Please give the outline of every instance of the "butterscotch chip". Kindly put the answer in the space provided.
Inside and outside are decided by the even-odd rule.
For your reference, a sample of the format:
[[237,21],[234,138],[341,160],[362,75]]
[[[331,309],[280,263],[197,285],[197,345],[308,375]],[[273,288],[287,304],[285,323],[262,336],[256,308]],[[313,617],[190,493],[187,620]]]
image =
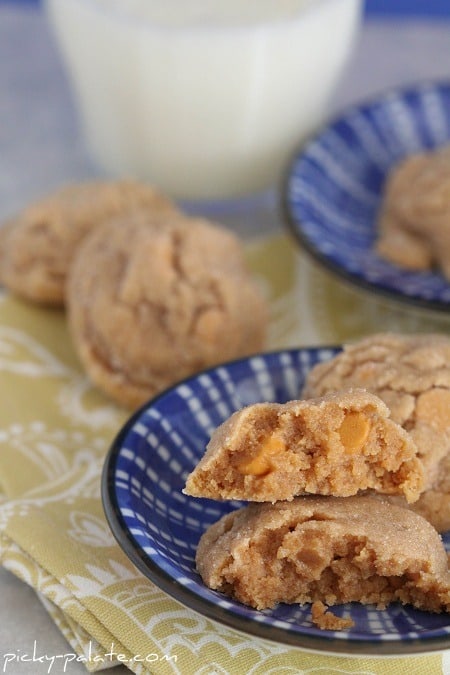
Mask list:
[[371,425],[369,418],[363,413],[359,411],[351,411],[346,414],[338,429],[338,432],[345,451],[351,453],[360,452],[364,446],[370,433]]
[[[204,533],[199,542],[196,558],[197,569],[206,585],[257,609],[274,607],[278,603],[323,603],[328,606],[349,602],[374,603],[380,609],[395,601],[433,612],[450,611],[450,577],[445,549],[437,532],[425,519],[413,512],[372,496],[366,495],[343,498],[333,497],[297,497],[294,501],[271,504],[252,504],[224,516]],[[320,604],[314,611],[320,615]]]
[[254,454],[250,458],[244,454],[244,460],[237,462],[237,471],[244,475],[254,475],[259,476],[266,475],[276,469],[276,464],[273,460],[274,457],[286,451],[286,444],[282,438],[278,438],[276,435],[271,435],[263,442]]
[[388,419],[389,409],[379,398],[363,390],[352,390],[312,400],[291,401],[285,404],[271,403],[260,403],[249,406],[235,413],[215,431],[201,460],[187,479],[185,493],[193,496],[217,499],[241,499],[253,501],[268,501],[287,500],[304,493],[342,496],[355,495],[359,490],[373,489],[384,493],[405,495],[408,501],[416,501],[423,488],[423,473],[421,463],[416,456],[416,447],[408,435],[400,426]]
[[373,335],[346,346],[336,357],[314,367],[308,376],[302,393],[305,397],[322,396],[330,392],[351,387],[364,387],[379,396],[391,410],[391,418],[409,432],[418,449],[418,456],[424,466],[426,490],[414,507],[425,515],[441,531],[450,528],[450,483],[444,482],[442,468],[450,451],[450,338],[442,334],[404,335],[387,333]]
[[124,215],[138,207],[152,213],[176,213],[176,208],[168,199],[144,183],[123,180],[106,182],[96,181],[66,186],[27,207],[13,219],[9,221],[0,242],[0,279],[11,291],[28,300],[49,305],[62,306],[65,301],[65,287],[67,275],[75,252],[80,242],[92,228],[115,216]]
[[137,407],[161,390],[193,373],[222,361],[259,351],[264,344],[266,323],[266,305],[246,266],[242,244],[230,231],[203,220],[184,217],[179,214],[158,218],[139,210],[125,220],[117,218],[95,228],[82,242],[75,257],[69,277],[67,298],[69,324],[75,347],[87,373],[95,384],[118,402],[128,407]]
[[379,235],[376,245],[377,250],[380,255],[400,266],[419,270],[428,269],[434,265],[438,266],[446,277],[450,279],[450,145],[437,150],[410,156],[403,160],[393,169],[388,177],[385,188],[379,223]]

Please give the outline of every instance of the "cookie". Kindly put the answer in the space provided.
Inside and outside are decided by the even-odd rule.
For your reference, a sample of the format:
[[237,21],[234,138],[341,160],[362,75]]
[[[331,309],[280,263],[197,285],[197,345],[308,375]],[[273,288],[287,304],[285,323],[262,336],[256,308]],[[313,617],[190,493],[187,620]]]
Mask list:
[[438,476],[432,488],[426,491],[415,504],[409,506],[415,511],[431,522],[438,532],[445,532],[450,530],[450,451],[440,462],[438,468]]
[[64,306],[66,277],[74,254],[80,242],[93,227],[116,215],[126,215],[131,209],[142,208],[154,212],[174,213],[176,209],[171,202],[146,184],[132,181],[113,181],[109,182],[92,182],[69,185],[30,205],[7,223],[4,234],[0,239],[0,279],[9,290],[29,301],[56,306]]
[[[438,468],[438,477],[433,487],[426,490],[414,504],[408,504],[410,508],[430,522],[438,532],[443,533],[450,530],[450,452],[440,462]],[[400,497],[389,496],[389,500],[402,506],[407,507],[408,505],[404,499]]]
[[407,433],[397,424],[388,419],[389,409],[379,398],[363,390],[356,389],[315,399],[294,401],[283,404],[273,403],[260,403],[249,406],[235,413],[215,431],[201,460],[187,479],[185,493],[192,496],[216,499],[238,499],[252,501],[265,501],[290,500],[297,495],[308,493],[341,496],[353,495],[362,490],[373,489],[383,493],[403,494],[409,502],[417,500],[423,488],[423,471],[421,463],[416,456],[417,449]]
[[193,373],[223,361],[260,351],[264,344],[267,319],[266,304],[245,263],[242,244],[230,231],[204,220],[177,215],[160,217],[136,211],[132,217],[118,218],[95,228],[82,242],[77,252],[69,275],[67,299],[69,325],[75,348],[88,375],[97,386],[123,406],[135,408],[163,389]]
[[290,502],[252,504],[224,516],[204,533],[199,542],[196,558],[197,569],[206,585],[256,609],[272,608],[278,603],[309,603],[320,602],[330,606],[346,602],[375,603],[380,610],[395,601],[433,612],[450,611],[450,578],[446,552],[439,535],[425,519],[411,511],[367,495],[343,498],[335,497],[298,497]]
[[346,345],[341,353],[329,361],[315,366],[309,374],[302,393],[305,398],[324,395],[330,392],[352,387],[366,388],[381,398],[390,409],[392,419],[407,430],[418,447],[418,454],[425,466],[427,487],[431,487],[438,477],[438,464],[450,449],[450,338],[444,335],[429,334],[406,335],[386,333],[372,335],[352,344]]
[[316,600],[311,604],[311,617],[312,623],[316,625],[323,630],[330,630],[335,631],[348,629],[354,626],[354,622],[352,619],[339,617],[332,613],[322,601]]
[[387,210],[384,210],[379,219],[379,231],[380,235],[377,241],[376,246],[377,252],[380,256],[401,267],[414,270],[423,271],[429,270],[432,266],[433,262],[433,256],[430,242],[406,228],[398,218]]
[[314,367],[308,376],[302,394],[306,397],[319,396],[348,387],[364,387],[379,396],[389,407],[392,419],[408,431],[418,448],[418,456],[424,465],[426,490],[414,507],[428,517],[439,530],[450,528],[449,489],[442,467],[447,465],[450,448],[450,338],[442,334],[404,335],[387,333],[373,335],[346,346],[342,352],[332,359]]
[[450,149],[448,146],[437,150],[410,156],[403,160],[392,170],[387,179],[379,221],[379,236],[376,243],[377,252],[383,257],[400,266],[420,270],[425,270],[436,266],[440,268],[445,276],[450,280]]

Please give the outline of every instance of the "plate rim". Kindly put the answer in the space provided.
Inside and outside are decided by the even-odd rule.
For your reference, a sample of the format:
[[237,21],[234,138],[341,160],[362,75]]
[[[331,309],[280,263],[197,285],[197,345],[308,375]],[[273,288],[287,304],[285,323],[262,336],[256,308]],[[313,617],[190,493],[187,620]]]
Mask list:
[[234,367],[255,357],[273,357],[288,353],[297,353],[341,349],[342,345],[320,345],[271,350],[224,362],[182,379],[150,399],[135,411],[122,426],[114,438],[104,460],[101,476],[101,500],[106,520],[117,543],[137,569],[158,588],[185,607],[216,623],[248,637],[258,638],[282,646],[308,651],[316,654],[355,657],[367,656],[373,658],[404,657],[430,654],[450,649],[450,635],[426,638],[414,637],[398,640],[382,640],[374,641],[353,637],[347,634],[345,639],[331,636],[324,631],[324,635],[315,635],[286,631],[282,628],[250,620],[221,607],[198,595],[187,586],[180,583],[148,557],[131,534],[121,513],[115,489],[114,475],[123,440],[136,422],[145,412],[178,387],[214,370],[221,367]]
[[300,162],[303,155],[321,139],[326,132],[340,122],[346,119],[353,110],[367,110],[387,99],[394,94],[404,97],[418,92],[422,89],[431,88],[435,90],[446,90],[450,93],[450,79],[438,78],[426,78],[413,83],[385,88],[374,94],[346,106],[332,116],[313,134],[291,154],[281,178],[280,187],[279,207],[284,225],[292,237],[308,255],[327,271],[339,278],[354,290],[363,289],[377,296],[393,302],[403,307],[407,306],[429,311],[441,317],[450,311],[450,302],[444,302],[436,300],[429,300],[413,295],[409,296],[395,289],[389,289],[356,274],[336,263],[315,247],[304,233],[300,220],[295,218],[290,207],[289,186],[293,176],[294,167]]

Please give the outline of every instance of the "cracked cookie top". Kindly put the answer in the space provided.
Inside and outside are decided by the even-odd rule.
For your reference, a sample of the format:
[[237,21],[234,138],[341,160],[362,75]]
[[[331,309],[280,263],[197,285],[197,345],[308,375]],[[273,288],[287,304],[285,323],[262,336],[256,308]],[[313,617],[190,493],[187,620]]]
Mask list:
[[405,335],[387,333],[373,335],[345,346],[343,351],[329,361],[315,366],[309,374],[302,393],[304,397],[322,396],[329,392],[349,387],[363,387],[379,396],[391,410],[391,418],[409,432],[417,446],[419,456],[424,465],[427,487],[433,486],[438,477],[439,463],[450,450],[450,338],[444,335],[432,334]]
[[68,270],[78,245],[90,230],[114,216],[125,215],[136,208],[145,209],[151,212],[175,213],[177,208],[167,199],[147,184],[129,180],[97,181],[67,185],[31,204],[16,216],[7,222],[0,241],[0,276],[2,283],[19,296],[31,301],[49,305],[62,306],[65,302],[65,287]]
[[222,361],[252,353],[261,349],[264,343],[266,322],[266,305],[246,266],[242,244],[231,232],[206,220],[191,218],[178,214],[159,216],[137,211],[125,221],[118,218],[96,228],[82,243],[75,258],[68,282],[68,314],[71,333],[80,358],[94,383],[126,407],[136,407],[161,390],[193,373]]

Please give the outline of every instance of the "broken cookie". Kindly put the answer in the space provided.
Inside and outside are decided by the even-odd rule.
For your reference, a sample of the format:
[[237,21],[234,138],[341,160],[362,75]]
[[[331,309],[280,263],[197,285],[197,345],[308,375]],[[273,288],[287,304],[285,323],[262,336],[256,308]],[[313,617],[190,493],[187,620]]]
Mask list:
[[215,431],[201,460],[187,479],[184,492],[189,495],[217,499],[239,499],[253,501],[268,501],[287,500],[304,493],[341,496],[353,495],[362,490],[373,489],[383,493],[404,495],[409,502],[418,499],[423,487],[423,472],[421,463],[416,456],[416,446],[405,431],[390,419],[387,406],[376,396],[363,390],[351,390],[316,399],[292,401],[284,404],[274,403],[256,403],[235,413]]
[[380,610],[395,601],[433,612],[450,611],[450,575],[448,570],[447,555],[439,535],[427,521],[412,511],[367,495],[344,498],[332,497],[299,497],[292,501],[273,504],[252,504],[224,516],[204,533],[200,540],[196,557],[197,569],[206,585],[257,609],[272,608],[278,603],[324,603],[330,606],[349,602],[374,603]]
[[414,509],[426,516],[440,532],[450,528],[450,484],[447,475],[450,459],[450,336],[437,334],[418,334],[408,335],[385,333],[370,336],[348,345],[335,357],[314,367],[308,375],[302,395],[306,397],[322,396],[347,387],[363,387],[379,396],[389,407],[392,419],[406,429],[418,447],[418,457],[424,466],[425,490],[419,501],[414,504]]

